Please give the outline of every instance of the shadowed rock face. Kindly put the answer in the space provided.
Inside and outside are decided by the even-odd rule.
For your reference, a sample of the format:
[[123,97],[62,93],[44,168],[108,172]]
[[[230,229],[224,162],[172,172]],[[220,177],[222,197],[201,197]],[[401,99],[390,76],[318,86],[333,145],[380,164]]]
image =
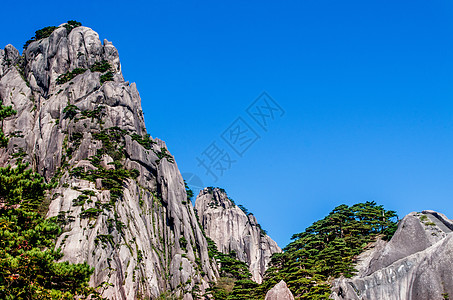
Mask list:
[[359,256],[359,262],[357,266],[358,274],[350,279],[341,278],[333,282],[331,299],[381,299],[398,300],[409,299],[413,300],[436,299],[443,299],[447,295],[453,295],[453,278],[452,274],[453,262],[453,239],[452,228],[453,222],[442,214],[432,211],[424,211],[420,213],[412,213],[406,216],[399,224],[396,233],[388,243],[381,241],[375,242],[375,247],[365,252]]
[[226,193],[218,188],[206,188],[201,191],[196,200],[195,206],[202,225],[207,236],[215,242],[219,250],[223,253],[228,253],[231,251],[235,251],[239,260],[247,263],[252,274],[252,279],[257,282],[261,283],[265,271],[273,253],[278,253],[282,251],[278,246],[259,226],[255,217],[251,214],[247,215],[236,205],[228,197]]
[[294,300],[294,297],[284,281],[282,280],[271,289],[268,291],[265,297],[265,300]]
[[[108,299],[156,298],[161,293],[168,290],[187,299],[192,299],[190,292],[194,288],[203,291],[218,274],[217,266],[210,261],[207,250],[207,242],[198,223],[192,206],[188,204],[184,183],[176,164],[168,153],[164,142],[153,138],[146,146],[138,137],[143,137],[146,133],[140,97],[135,85],[124,81],[117,49],[108,41],[101,42],[96,32],[86,27],[78,27],[69,32],[63,27],[59,27],[47,38],[31,43],[22,55],[10,44],[0,51],[0,97],[5,105],[12,105],[18,114],[4,121],[3,129],[11,138],[7,148],[0,150],[0,165],[14,163],[19,155],[49,181],[54,178],[56,186],[49,194],[50,205],[47,217],[57,216],[64,225],[64,232],[56,242],[64,254],[62,260],[77,263],[86,261],[96,269],[90,284],[96,286],[104,282],[111,284],[103,289],[103,295]],[[120,196],[114,196],[107,178],[88,179],[76,174],[102,168],[111,172],[116,169],[137,170],[138,177],[128,176],[121,181]],[[113,77],[101,84],[102,72],[90,71],[90,67],[101,61],[108,61]],[[58,85],[57,78],[77,68],[86,69],[69,81]],[[117,149],[108,149],[103,146],[102,135],[107,135],[107,141],[115,142]],[[101,148],[104,153],[94,163]],[[121,153],[120,157],[115,157],[110,151]]]

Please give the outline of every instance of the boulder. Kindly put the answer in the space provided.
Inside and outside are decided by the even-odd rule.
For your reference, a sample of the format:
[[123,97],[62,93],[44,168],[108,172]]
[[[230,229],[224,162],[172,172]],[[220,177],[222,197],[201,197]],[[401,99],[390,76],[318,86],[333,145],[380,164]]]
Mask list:
[[282,279],[281,281],[268,291],[265,297],[265,300],[294,300],[294,297],[284,281]]

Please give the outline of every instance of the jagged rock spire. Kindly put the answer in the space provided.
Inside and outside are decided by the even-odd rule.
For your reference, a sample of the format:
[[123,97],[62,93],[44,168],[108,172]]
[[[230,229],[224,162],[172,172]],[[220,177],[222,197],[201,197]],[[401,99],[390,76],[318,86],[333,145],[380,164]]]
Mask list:
[[254,281],[261,283],[272,254],[282,252],[276,242],[271,239],[261,227],[253,214],[247,214],[240,208],[229,198],[224,190],[217,188],[206,188],[201,191],[196,200],[195,205],[196,210],[206,234],[209,237],[216,243],[219,251],[226,254],[231,251],[235,251],[238,259],[248,264]]

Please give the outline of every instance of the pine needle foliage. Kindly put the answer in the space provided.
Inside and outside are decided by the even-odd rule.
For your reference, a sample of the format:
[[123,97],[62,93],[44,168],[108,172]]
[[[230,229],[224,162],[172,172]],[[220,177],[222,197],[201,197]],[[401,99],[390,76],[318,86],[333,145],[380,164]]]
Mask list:
[[63,256],[59,249],[55,249],[54,241],[62,231],[55,218],[45,219],[38,213],[38,207],[43,203],[46,186],[42,177],[28,168],[27,164],[20,163],[13,167],[0,168],[0,299],[72,299],[76,296],[84,298],[91,294],[96,298],[97,293],[87,285],[93,269],[85,263],[81,264],[71,264],[67,262],[55,262]]
[[12,109],[12,106],[6,106],[2,105],[2,101],[0,98],[0,148],[8,146],[7,145],[9,140],[10,139],[4,135],[2,128],[3,130],[3,123],[4,119],[16,114],[16,111]]
[[217,300],[246,300],[257,299],[254,295],[255,291],[253,290],[259,285],[251,280],[251,273],[249,272],[247,264],[237,259],[237,255],[233,250],[227,254],[222,253],[218,250],[214,241],[207,237],[208,245],[208,253],[210,258],[215,260],[219,267],[219,273],[220,277],[207,292],[208,295]]
[[330,283],[332,279],[342,276],[349,277],[353,276],[355,272],[353,265],[357,256],[364,251],[365,246],[379,237],[389,239],[395,231],[397,226],[395,220],[397,216],[395,212],[386,210],[381,206],[373,202],[359,203],[351,206],[343,205],[338,206],[323,219],[315,222],[303,232],[293,235],[291,243],[285,247],[283,253],[274,254],[271,260],[270,266],[266,273],[264,282],[259,288],[264,299],[264,293],[281,280],[285,281],[292,292],[297,299],[328,299],[330,292]]

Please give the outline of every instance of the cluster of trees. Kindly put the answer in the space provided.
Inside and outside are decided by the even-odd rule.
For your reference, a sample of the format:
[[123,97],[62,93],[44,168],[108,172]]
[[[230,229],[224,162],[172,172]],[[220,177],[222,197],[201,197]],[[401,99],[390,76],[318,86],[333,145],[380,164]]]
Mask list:
[[297,299],[328,299],[330,294],[330,281],[341,276],[350,277],[354,275],[354,262],[358,255],[363,252],[367,245],[378,238],[389,239],[397,229],[397,216],[395,212],[386,210],[374,202],[366,202],[350,206],[344,205],[338,206],[323,219],[315,222],[303,232],[293,235],[291,243],[285,247],[283,253],[274,254],[271,260],[270,266],[265,275],[263,283],[259,285],[248,278],[238,278],[238,276],[228,276],[234,279],[228,291],[225,278],[221,280],[222,285],[217,285],[217,293],[222,293],[223,297],[215,298],[231,300],[248,299],[264,299],[266,292],[281,280],[285,281],[292,292]]
[[[26,42],[23,47],[25,50],[32,42],[37,41],[48,37],[59,27],[55,26],[48,26],[38,30],[35,32],[35,36],[28,40]],[[74,20],[70,20],[63,26],[66,28],[68,35],[72,30],[73,29],[82,25],[80,22]]]
[[[85,263],[81,264],[71,264],[67,262],[55,262],[62,256],[60,250],[55,248],[54,240],[61,233],[61,229],[57,222],[56,218],[45,219],[38,211],[43,204],[47,187],[42,177],[30,169],[27,164],[19,163],[15,166],[0,167],[0,299],[73,299],[77,296],[84,298],[90,295],[93,299],[100,298],[96,290],[88,286],[88,281],[94,270]],[[0,122],[16,112],[10,107],[0,106]],[[4,146],[8,140],[0,127],[0,136]]]
[[208,251],[210,258],[214,259],[220,267],[220,277],[216,283],[212,283],[212,287],[206,293],[214,298],[212,299],[221,300],[231,300],[252,299],[251,295],[256,292],[253,290],[259,285],[251,280],[251,273],[249,272],[247,264],[238,260],[235,252],[233,251],[227,254],[221,253],[217,248],[214,241],[207,237],[208,245]]

